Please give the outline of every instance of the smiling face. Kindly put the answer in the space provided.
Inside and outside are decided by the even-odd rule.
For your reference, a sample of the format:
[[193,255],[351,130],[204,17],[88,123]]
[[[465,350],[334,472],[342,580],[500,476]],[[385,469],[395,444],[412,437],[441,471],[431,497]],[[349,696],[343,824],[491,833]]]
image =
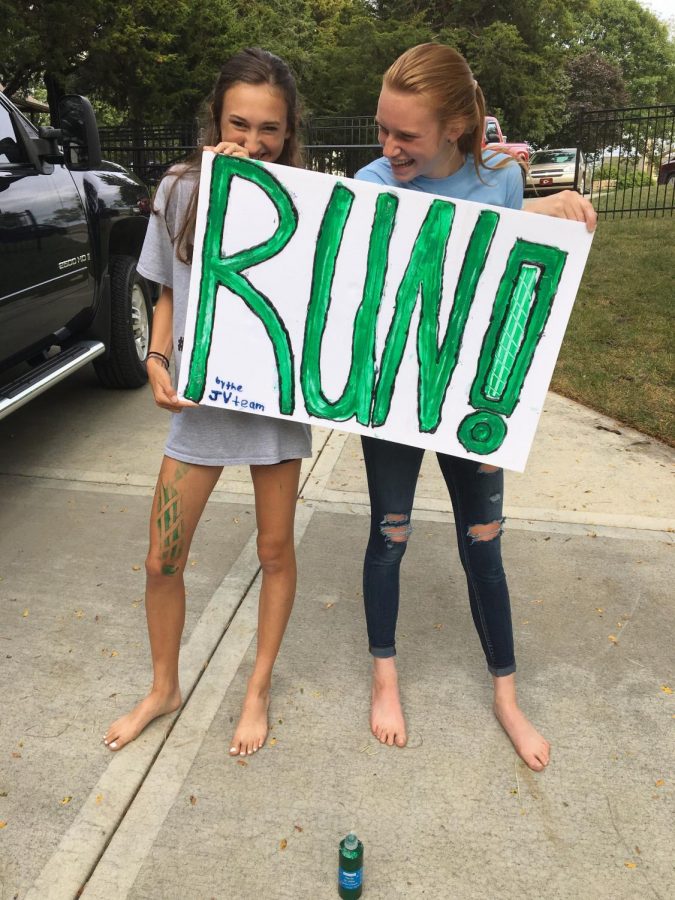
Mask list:
[[442,127],[430,105],[418,94],[398,92],[383,86],[379,99],[376,117],[378,128],[378,139],[383,149],[383,154],[390,162],[394,176],[398,181],[407,182],[419,176],[434,178],[447,177],[460,168],[464,160],[455,143],[464,130],[462,124],[454,123]]
[[238,82],[227,90],[224,96],[220,124],[220,141],[237,143],[248,150],[251,158],[275,163],[283,151],[285,141],[290,135],[287,118],[287,105],[281,90],[267,84],[252,84]]

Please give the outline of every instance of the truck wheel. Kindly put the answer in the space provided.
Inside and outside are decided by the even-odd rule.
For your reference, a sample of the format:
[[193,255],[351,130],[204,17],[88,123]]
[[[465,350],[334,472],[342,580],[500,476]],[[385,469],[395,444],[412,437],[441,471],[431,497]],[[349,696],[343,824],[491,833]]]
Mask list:
[[111,343],[108,358],[93,361],[98,378],[104,386],[115,388],[139,388],[147,382],[146,357],[149,348],[152,319],[152,305],[146,282],[136,273],[136,260],[129,256],[112,256],[110,263],[111,305]]

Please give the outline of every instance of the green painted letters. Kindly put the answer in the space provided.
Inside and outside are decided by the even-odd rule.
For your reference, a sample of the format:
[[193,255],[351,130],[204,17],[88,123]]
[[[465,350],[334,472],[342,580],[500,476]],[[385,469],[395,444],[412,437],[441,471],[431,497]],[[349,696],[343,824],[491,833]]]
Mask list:
[[478,218],[461,269],[448,326],[442,342],[439,347],[439,314],[442,297],[443,275],[448,242],[454,217],[455,205],[447,201],[434,200],[415,242],[410,260],[397,294],[394,317],[386,340],[372,421],[373,426],[383,425],[389,413],[396,378],[408,337],[413,310],[421,293],[421,309],[417,340],[417,352],[419,368],[418,395],[418,415],[420,431],[435,432],[440,424],[443,402],[457,362],[463,332],[500,215],[492,211],[483,211]]
[[477,373],[470,392],[470,402],[479,412],[467,416],[459,426],[458,438],[467,450],[480,454],[488,454],[501,447],[508,427],[499,414],[509,417],[517,405],[524,382],[551,310],[568,253],[554,247],[517,239],[511,252],[497,292],[489,328],[486,333],[478,362]]
[[[297,228],[297,212],[288,193],[267,169],[250,161],[237,159],[229,156],[217,155],[213,162],[210,202],[202,256],[202,273],[194,342],[185,392],[185,398],[196,401],[201,400],[205,391],[206,370],[213,332],[217,289],[222,285],[240,298],[262,322],[273,345],[279,380],[279,408],[282,413],[292,415],[295,406],[293,354],[289,335],[281,318],[270,300],[254,287],[242,272],[276,255],[285,247]],[[279,220],[278,228],[268,241],[226,257],[221,254],[225,218],[232,182],[236,177],[252,182],[265,192],[276,208]]]
[[381,303],[388,261],[389,245],[393,230],[398,202],[395,194],[383,193],[378,196],[369,245],[364,293],[354,321],[351,362],[347,383],[340,399],[329,401],[323,392],[320,367],[322,343],[329,309],[336,264],[345,227],[353,204],[354,194],[338,182],[333,191],[323,219],[316,246],[311,294],[306,321],[301,370],[301,383],[307,411],[312,415],[341,422],[355,416],[360,424],[369,425],[375,369],[375,346],[377,318]]

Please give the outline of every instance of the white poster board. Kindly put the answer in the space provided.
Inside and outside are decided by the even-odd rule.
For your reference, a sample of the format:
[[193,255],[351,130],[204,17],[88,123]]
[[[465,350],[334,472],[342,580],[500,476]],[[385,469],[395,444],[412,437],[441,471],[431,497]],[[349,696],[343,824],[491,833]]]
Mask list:
[[178,389],[181,396],[206,405],[339,428],[523,471],[592,240],[583,224],[274,165],[204,153],[188,312]]

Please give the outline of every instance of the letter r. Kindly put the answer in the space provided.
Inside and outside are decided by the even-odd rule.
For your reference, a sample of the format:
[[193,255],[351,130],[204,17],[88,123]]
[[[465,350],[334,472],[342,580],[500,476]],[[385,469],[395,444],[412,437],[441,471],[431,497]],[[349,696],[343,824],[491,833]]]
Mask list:
[[[199,402],[205,390],[207,364],[213,337],[217,289],[222,285],[239,297],[261,321],[273,345],[279,380],[279,409],[284,414],[293,414],[295,387],[293,354],[289,334],[278,312],[268,298],[253,286],[242,272],[275,256],[286,246],[297,228],[298,214],[288,192],[272,174],[257,162],[219,155],[213,159],[209,202],[201,262],[202,266],[195,334],[185,394],[185,398]],[[236,176],[259,186],[275,206],[279,221],[277,229],[267,241],[228,256],[222,254],[223,233],[232,183]]]

